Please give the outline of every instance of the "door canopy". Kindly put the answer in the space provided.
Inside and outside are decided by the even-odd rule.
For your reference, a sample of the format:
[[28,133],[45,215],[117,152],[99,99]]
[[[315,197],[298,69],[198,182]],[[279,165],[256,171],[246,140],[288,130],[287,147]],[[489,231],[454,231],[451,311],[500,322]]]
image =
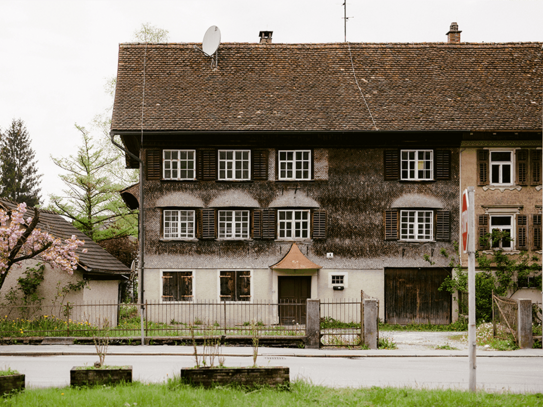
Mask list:
[[314,263],[302,254],[296,243],[293,243],[288,253],[277,263],[269,267],[275,270],[294,270],[321,269],[322,267]]

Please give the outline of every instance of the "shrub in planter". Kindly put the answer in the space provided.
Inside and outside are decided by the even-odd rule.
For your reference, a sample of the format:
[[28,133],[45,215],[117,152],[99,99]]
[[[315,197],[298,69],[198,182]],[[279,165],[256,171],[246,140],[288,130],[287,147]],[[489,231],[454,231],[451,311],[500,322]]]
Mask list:
[[70,386],[87,386],[109,384],[117,384],[123,382],[132,382],[132,366],[104,366],[97,367],[87,367],[83,366],[73,367],[70,371]]
[[13,392],[22,391],[25,387],[25,375],[21,374],[14,370],[8,368],[7,370],[0,370],[0,396],[7,395]]

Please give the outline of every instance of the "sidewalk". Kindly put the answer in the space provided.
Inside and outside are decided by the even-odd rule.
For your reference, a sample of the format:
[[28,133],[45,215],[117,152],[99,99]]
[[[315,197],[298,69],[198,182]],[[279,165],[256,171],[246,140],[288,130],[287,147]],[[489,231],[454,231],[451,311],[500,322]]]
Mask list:
[[[327,348],[323,349],[266,348],[259,347],[259,356],[279,357],[334,358],[362,358],[366,357],[392,358],[419,357],[424,358],[447,357],[468,357],[467,350],[413,350],[407,349],[385,350],[356,350]],[[30,357],[68,355],[96,355],[94,345],[1,345],[0,350],[0,356],[26,356]],[[194,349],[190,346],[146,345],[148,346],[109,346],[108,355],[175,356],[192,356]],[[477,357],[543,358],[543,351],[539,349],[523,349],[511,351],[493,351],[477,349]],[[230,357],[252,357],[253,347],[240,347],[222,346],[222,355]],[[202,347],[198,346],[198,353],[202,354]]]

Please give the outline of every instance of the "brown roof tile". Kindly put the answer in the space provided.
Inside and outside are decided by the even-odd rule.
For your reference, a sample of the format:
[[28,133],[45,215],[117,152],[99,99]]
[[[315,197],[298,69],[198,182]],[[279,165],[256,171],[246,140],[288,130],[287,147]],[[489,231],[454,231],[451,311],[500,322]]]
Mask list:
[[321,269],[322,267],[314,263],[302,254],[296,243],[293,243],[288,253],[278,262],[270,267],[272,269],[302,270],[311,269]]
[[143,57],[146,51],[146,76],[144,130],[202,131],[273,130],[330,131],[374,130],[373,124],[363,98],[357,87],[350,56],[352,57],[356,78],[379,130],[532,130],[541,128],[542,72],[542,43],[472,43],[364,44],[358,43],[346,44],[267,44],[224,43],[219,48],[218,70],[211,69],[210,59],[194,48],[197,44],[120,44],[118,78],[112,124],[113,131],[141,130],[142,79]]

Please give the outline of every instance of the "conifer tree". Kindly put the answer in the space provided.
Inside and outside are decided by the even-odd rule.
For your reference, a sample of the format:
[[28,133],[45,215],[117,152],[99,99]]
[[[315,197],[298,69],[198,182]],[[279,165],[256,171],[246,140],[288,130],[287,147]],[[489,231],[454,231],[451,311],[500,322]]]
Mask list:
[[39,205],[41,199],[40,192],[40,181],[41,175],[38,174],[37,163],[34,150],[31,147],[31,141],[28,133],[23,121],[13,119],[11,126],[0,135],[0,197],[7,198],[19,203],[25,202],[28,206],[34,206]]

